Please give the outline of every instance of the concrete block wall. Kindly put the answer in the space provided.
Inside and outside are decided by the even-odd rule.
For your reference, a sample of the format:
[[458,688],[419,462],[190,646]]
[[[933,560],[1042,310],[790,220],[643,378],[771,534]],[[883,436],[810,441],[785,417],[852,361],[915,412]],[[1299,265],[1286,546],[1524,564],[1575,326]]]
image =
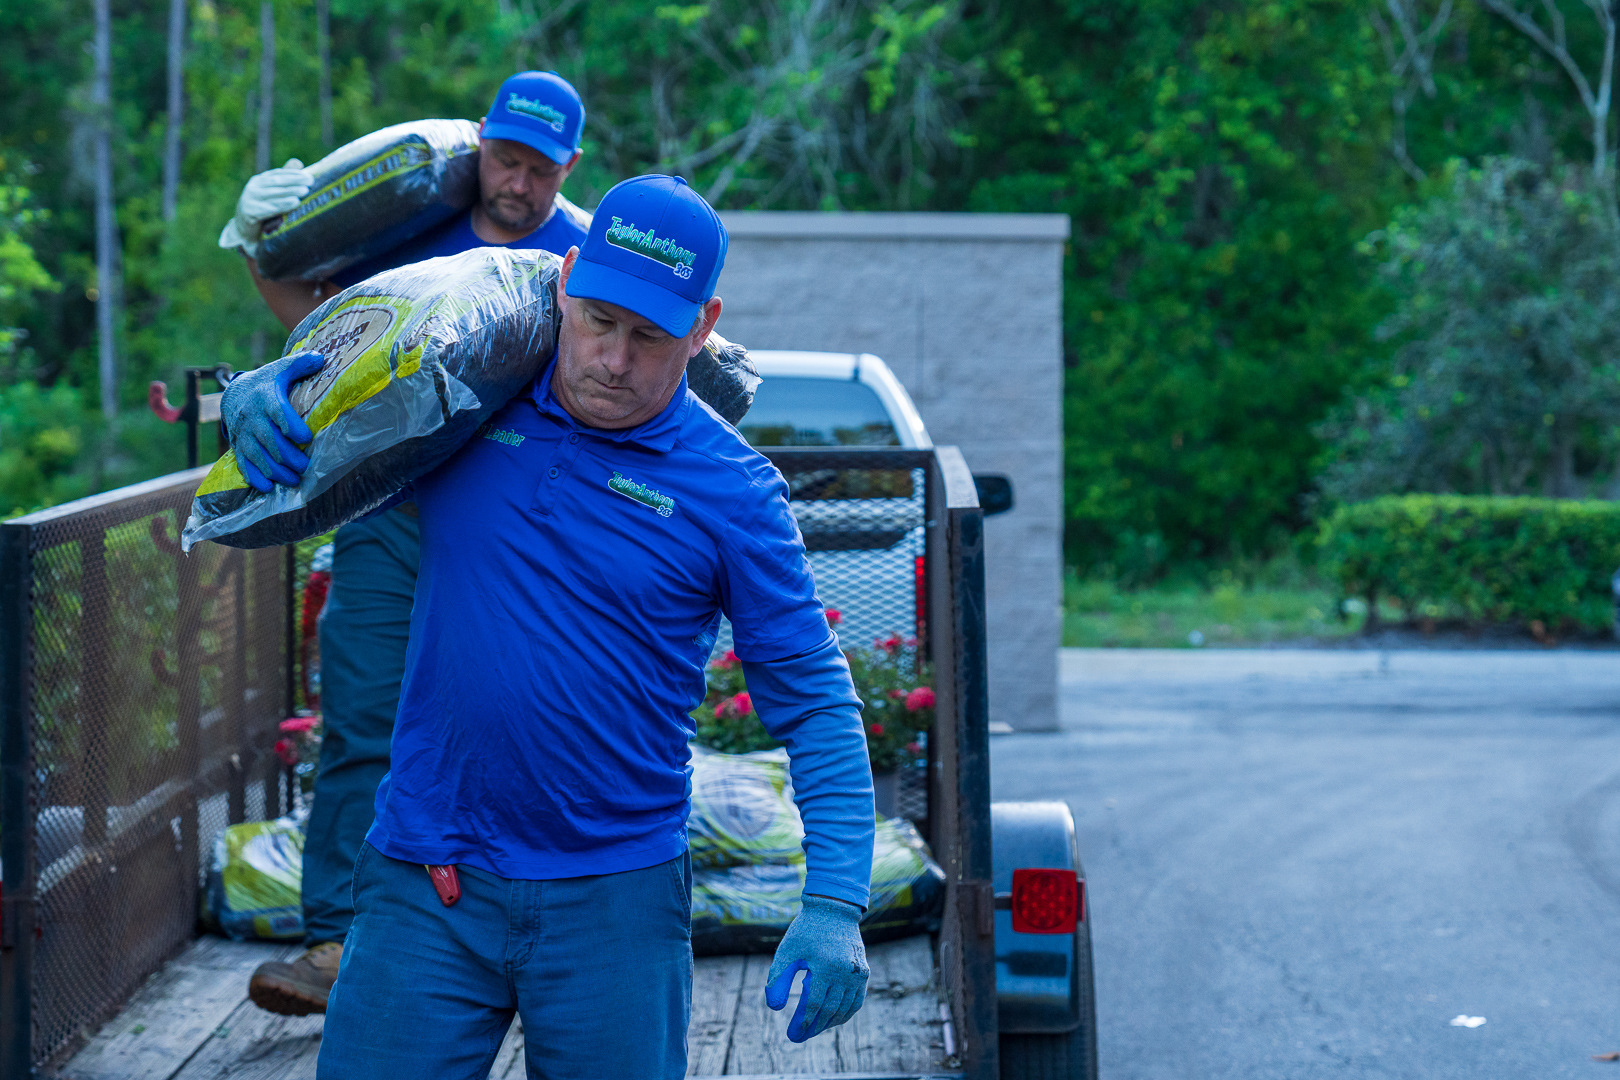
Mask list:
[[959,445],[974,472],[1007,474],[1015,486],[1015,509],[986,522],[991,717],[1021,730],[1049,730],[1057,727],[1057,658],[1061,635],[1061,259],[1070,226],[1064,215],[938,214],[862,214],[735,212],[722,215],[730,234],[730,251],[717,290],[724,304],[718,332],[750,348],[874,353],[884,359],[910,391],[935,443]]

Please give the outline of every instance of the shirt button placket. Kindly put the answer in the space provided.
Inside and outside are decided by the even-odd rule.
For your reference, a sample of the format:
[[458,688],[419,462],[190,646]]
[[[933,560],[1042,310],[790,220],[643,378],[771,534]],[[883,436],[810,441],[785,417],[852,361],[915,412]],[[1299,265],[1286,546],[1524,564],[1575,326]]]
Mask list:
[[548,515],[583,446],[583,440],[578,432],[570,432],[556,447],[535,496],[534,508]]

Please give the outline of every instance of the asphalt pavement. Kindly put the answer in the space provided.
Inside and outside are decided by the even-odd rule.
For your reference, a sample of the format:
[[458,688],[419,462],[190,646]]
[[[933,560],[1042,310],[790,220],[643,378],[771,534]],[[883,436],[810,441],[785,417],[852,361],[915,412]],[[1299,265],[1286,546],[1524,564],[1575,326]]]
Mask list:
[[991,744],[996,799],[1061,798],[1075,810],[1092,911],[1103,1080],[1182,1080],[1334,1077],[1491,1078],[1616,1077],[1620,1067],[1591,1057],[1620,1050],[1620,653],[1587,651],[1125,650],[1063,650],[1061,733],[999,736]]

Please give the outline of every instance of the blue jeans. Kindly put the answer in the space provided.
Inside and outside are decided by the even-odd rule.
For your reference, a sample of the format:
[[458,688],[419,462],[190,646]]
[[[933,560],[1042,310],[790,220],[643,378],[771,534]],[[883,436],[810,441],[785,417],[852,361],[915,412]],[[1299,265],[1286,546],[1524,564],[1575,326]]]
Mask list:
[[468,866],[458,867],[462,896],[451,908],[443,906],[424,866],[391,859],[366,843],[354,868],[355,917],[328,1005],[317,1080],[485,1080],[515,1012],[522,1020],[529,1080],[679,1080],[684,1076],[692,974],[689,855],[626,873],[553,880],[508,880]]
[[302,900],[307,944],[344,940],[353,917],[351,886],[355,859],[373,820],[375,792],[389,768],[391,739],[400,693],[419,558],[418,521],[409,510],[397,509],[341,528],[336,536],[332,588],[320,626],[324,737],[303,858]]

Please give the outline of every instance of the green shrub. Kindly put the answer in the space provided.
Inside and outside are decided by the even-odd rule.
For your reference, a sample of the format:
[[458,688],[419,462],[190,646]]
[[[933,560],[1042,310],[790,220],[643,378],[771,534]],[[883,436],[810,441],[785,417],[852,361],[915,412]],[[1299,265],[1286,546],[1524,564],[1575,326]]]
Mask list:
[[1612,623],[1610,577],[1620,566],[1620,504],[1610,502],[1476,496],[1410,495],[1384,497],[1339,508],[1324,525],[1319,538],[1324,573],[1338,582],[1347,596],[1364,596],[1370,608],[1379,598],[1396,600],[1409,615],[1458,615],[1471,620],[1504,623],[1540,621],[1546,629],[1602,631]]

